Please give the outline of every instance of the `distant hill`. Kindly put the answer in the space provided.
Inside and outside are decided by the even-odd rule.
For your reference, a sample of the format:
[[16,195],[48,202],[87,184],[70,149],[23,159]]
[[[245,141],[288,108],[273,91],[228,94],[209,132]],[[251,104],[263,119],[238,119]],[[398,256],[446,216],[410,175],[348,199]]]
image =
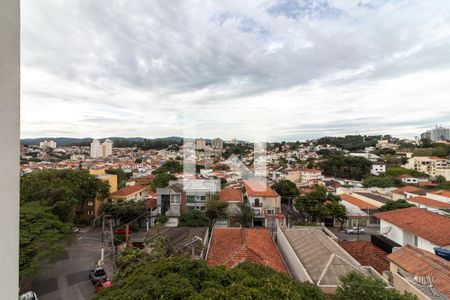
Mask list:
[[[58,146],[65,146],[85,144],[87,145],[91,143],[93,139],[91,138],[79,138],[61,137],[53,138],[45,137],[37,138],[21,139],[20,142],[23,145],[39,145],[39,143],[45,140],[52,140],[56,142]],[[170,137],[160,138],[148,139],[140,137],[115,137],[101,138],[100,141],[104,141],[105,139],[109,139],[113,141],[113,142],[118,141],[125,141],[131,143],[138,143],[148,141],[160,141],[167,142],[178,143],[182,142],[183,138],[181,137],[172,136]]]

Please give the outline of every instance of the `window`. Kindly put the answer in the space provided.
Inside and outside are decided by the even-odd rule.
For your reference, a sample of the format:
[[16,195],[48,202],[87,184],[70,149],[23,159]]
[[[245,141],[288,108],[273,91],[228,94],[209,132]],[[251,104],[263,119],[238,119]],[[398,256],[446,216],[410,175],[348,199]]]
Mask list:
[[266,212],[268,214],[274,214],[274,209],[267,209]]
[[88,209],[87,214],[91,216],[94,215],[94,211],[90,210],[89,211]]
[[414,238],[414,246],[418,247],[418,236],[415,235]]
[[89,206],[93,206],[94,204],[94,202],[92,201],[88,201],[87,204]]
[[179,204],[180,202],[180,195],[172,195],[171,198],[171,204]]
[[202,196],[199,198],[203,201],[206,200],[206,196]]
[[187,203],[195,203],[195,196],[192,195],[188,195],[187,198]]

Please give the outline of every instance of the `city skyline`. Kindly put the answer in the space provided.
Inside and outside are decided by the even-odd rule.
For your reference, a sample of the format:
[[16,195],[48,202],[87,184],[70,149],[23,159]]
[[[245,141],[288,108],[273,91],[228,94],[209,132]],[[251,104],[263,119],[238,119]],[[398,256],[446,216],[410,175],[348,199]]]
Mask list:
[[437,124],[449,125],[450,63],[448,56],[450,49],[450,4],[446,1],[360,1],[352,4],[347,1],[252,1],[245,6],[240,2],[182,1],[147,3],[143,1],[122,2],[62,2],[32,1],[22,8],[22,80],[21,137],[60,136],[82,137],[131,136],[155,137],[183,136],[194,128],[197,136],[218,136],[229,139],[235,136],[249,140],[255,135],[266,135],[268,140],[302,140],[326,136],[338,136],[360,132],[364,134],[390,134],[404,138],[412,138]]

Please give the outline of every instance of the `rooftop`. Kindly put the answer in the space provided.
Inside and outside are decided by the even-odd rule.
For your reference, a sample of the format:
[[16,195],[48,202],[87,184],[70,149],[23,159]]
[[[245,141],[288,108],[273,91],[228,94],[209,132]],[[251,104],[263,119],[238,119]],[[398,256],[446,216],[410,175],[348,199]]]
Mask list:
[[411,193],[415,193],[419,194],[419,193],[423,194],[424,190],[415,186],[405,186],[400,188],[399,188],[392,191],[392,193],[398,194],[402,194],[402,195],[406,192]]
[[441,196],[445,197],[450,198],[450,191],[444,190],[440,190],[442,191],[435,191],[429,192],[432,194]]
[[[434,288],[441,293],[445,295],[444,297],[434,297],[431,299],[446,299],[450,298],[450,262],[430,252],[409,245],[407,245],[388,255],[387,259],[392,262],[411,275],[413,281],[419,277],[431,277]],[[430,288],[421,284],[417,283],[414,285],[419,288],[421,291],[430,296],[433,294]]]
[[343,248],[362,265],[369,266],[373,267],[377,272],[381,273],[386,270],[389,270],[389,263],[386,257],[388,253],[379,248],[374,245],[369,241],[342,241],[338,244]]
[[339,195],[342,200],[354,205],[361,209],[377,209],[378,207],[372,204],[366,202],[360,199],[359,199],[347,194],[343,194]]
[[129,186],[121,189],[113,193],[111,193],[111,197],[126,197],[134,194],[141,191],[145,190],[148,187],[137,185],[133,186]]
[[444,216],[415,207],[411,207],[409,208],[399,209],[375,214],[374,216],[393,224],[407,231],[423,238],[439,246],[446,246],[450,245],[450,217]]
[[450,209],[450,204],[448,203],[443,202],[435,200],[422,196],[415,196],[417,197],[412,197],[407,199],[407,201],[408,201],[424,205],[429,207],[441,209]]
[[230,202],[242,202],[243,200],[243,198],[240,190],[234,189],[222,189],[219,193],[219,197],[221,201]]
[[207,262],[209,266],[223,265],[227,268],[232,268],[245,261],[266,266],[282,273],[288,273],[281,257],[271,237],[267,228],[214,228],[212,233],[210,246],[207,257]]
[[256,196],[265,197],[276,197],[279,195],[278,194],[265,184],[262,182],[255,180],[245,180],[244,183],[245,188],[248,195],[251,196],[258,197]]
[[390,200],[386,198],[379,195],[367,192],[355,192],[355,194],[360,195],[367,198],[383,203],[385,203]]

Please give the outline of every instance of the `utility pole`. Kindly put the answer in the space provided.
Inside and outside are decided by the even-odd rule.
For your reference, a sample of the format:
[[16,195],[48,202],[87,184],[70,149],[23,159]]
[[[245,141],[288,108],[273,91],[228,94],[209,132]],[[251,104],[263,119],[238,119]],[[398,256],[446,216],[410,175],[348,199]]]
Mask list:
[[109,223],[110,227],[110,231],[111,241],[112,250],[113,264],[113,272],[115,271],[116,267],[116,258],[115,253],[114,236],[113,229],[111,219]]

